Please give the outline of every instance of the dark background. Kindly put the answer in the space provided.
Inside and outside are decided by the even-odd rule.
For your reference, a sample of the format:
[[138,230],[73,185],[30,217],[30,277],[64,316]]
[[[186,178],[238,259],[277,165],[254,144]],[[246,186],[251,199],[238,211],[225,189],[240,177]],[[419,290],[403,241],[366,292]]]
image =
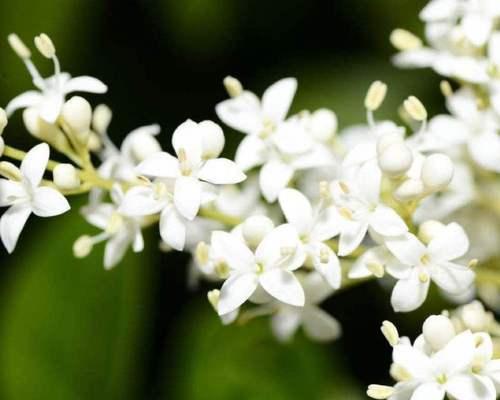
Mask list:
[[[160,254],[156,229],[147,232],[146,250],[139,255],[131,255],[110,273],[102,269],[102,246],[98,246],[85,261],[72,258],[71,243],[82,234],[95,232],[80,217],[77,210],[85,198],[76,201],[72,212],[57,219],[29,221],[14,255],[1,254],[0,279],[0,399],[322,399],[361,399],[367,383],[389,382],[390,349],[379,332],[381,321],[388,318],[398,323],[403,334],[414,336],[426,313],[439,311],[444,304],[436,297],[422,309],[407,316],[393,315],[389,303],[389,292],[376,283],[365,284],[329,299],[324,306],[343,323],[343,339],[328,345],[311,344],[300,335],[288,346],[274,342],[266,321],[253,321],[246,326],[222,327],[205,298],[207,286],[192,292],[186,287],[186,254]],[[442,109],[437,77],[428,71],[398,71],[389,63],[392,50],[387,38],[392,29],[403,26],[421,34],[417,14],[426,2],[410,0],[253,1],[247,0],[19,0],[13,1],[0,0],[0,38],[15,30],[30,45],[33,36],[45,31],[53,38],[64,70],[74,75],[88,74],[102,79],[111,88],[105,96],[88,96],[94,105],[105,101],[115,112],[110,132],[118,144],[136,126],[158,122],[162,127],[162,145],[168,150],[171,131],[186,119],[216,119],[214,105],[226,97],[221,81],[228,73],[239,78],[245,86],[259,94],[271,83],[284,76],[296,76],[300,85],[292,111],[329,107],[337,112],[341,128],[364,120],[363,99],[369,83],[377,78],[389,83],[389,96],[380,115],[395,117],[398,105],[411,93],[421,98],[434,115]],[[15,95],[31,87],[29,76],[4,39],[0,44],[0,103],[4,105]],[[22,128],[20,113],[16,113],[4,135],[5,141],[27,149],[36,142]],[[226,128],[229,156],[242,136]],[[44,74],[51,74],[51,64],[36,54],[35,61]]]

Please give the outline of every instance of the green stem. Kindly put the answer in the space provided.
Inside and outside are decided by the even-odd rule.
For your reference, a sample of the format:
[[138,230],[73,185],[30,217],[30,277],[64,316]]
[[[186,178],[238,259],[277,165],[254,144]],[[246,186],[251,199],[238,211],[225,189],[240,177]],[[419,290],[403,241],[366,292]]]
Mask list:
[[233,227],[238,225],[242,222],[240,218],[228,215],[221,212],[213,208],[205,208],[200,210],[199,216],[202,217],[223,223],[225,225]]

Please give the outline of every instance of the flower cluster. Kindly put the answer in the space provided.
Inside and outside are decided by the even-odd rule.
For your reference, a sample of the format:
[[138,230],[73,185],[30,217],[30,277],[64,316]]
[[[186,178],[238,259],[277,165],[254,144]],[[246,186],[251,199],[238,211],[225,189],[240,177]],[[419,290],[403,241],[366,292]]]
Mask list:
[[[105,243],[104,268],[114,268],[130,250],[140,253],[144,248],[143,230],[158,225],[161,250],[191,252],[190,279],[194,285],[202,278],[214,285],[207,297],[224,324],[270,315],[272,329],[279,340],[290,340],[300,326],[309,337],[318,340],[333,340],[341,334],[340,324],[318,306],[337,291],[371,279],[380,279],[392,286],[391,305],[396,312],[410,312],[425,302],[432,282],[452,301],[465,302],[477,293],[493,306],[498,306],[500,295],[487,284],[493,271],[488,262],[499,253],[500,185],[500,70],[499,8],[496,0],[433,0],[421,13],[430,47],[409,32],[398,29],[390,36],[393,43],[401,52],[395,57],[398,65],[432,67],[444,76],[458,80],[455,91],[447,80],[441,86],[450,114],[431,116],[419,98],[410,95],[402,104],[400,121],[379,120],[375,117],[387,94],[388,86],[379,80],[370,85],[364,100],[365,124],[338,129],[337,115],[327,108],[290,113],[298,82],[289,77],[272,84],[260,98],[231,76],[223,79],[229,98],[214,106],[219,119],[230,128],[244,134],[233,161],[223,156],[226,137],[222,127],[214,121],[185,121],[171,134],[172,154],[161,149],[158,124],[142,126],[129,133],[119,147],[107,135],[113,117],[110,108],[103,104],[93,107],[81,96],[66,97],[73,92],[105,93],[108,87],[96,78],[85,76],[73,78],[61,70],[54,43],[43,33],[34,39],[39,53],[54,63],[55,75],[43,79],[33,63],[30,49],[13,33],[8,42],[26,66],[37,89],[17,96],[0,113],[0,131],[20,108],[27,131],[41,142],[26,153],[7,145],[0,135],[0,155],[21,162],[20,168],[8,161],[0,161],[0,206],[9,207],[0,220],[0,237],[7,250],[12,253],[30,213],[46,218],[69,211],[68,195],[87,195],[89,200],[80,213],[99,232],[78,237],[72,249],[76,257],[85,257],[100,243]],[[487,337],[476,332],[494,333],[494,319],[476,304],[464,307],[449,317],[433,317],[416,345],[399,338],[393,343],[396,364],[408,368],[418,361],[411,375],[416,378],[391,389],[374,389],[373,396],[398,398],[400,392],[445,393],[460,399],[452,383],[476,386],[476,377],[487,393],[494,393]],[[464,346],[463,359],[449,361],[457,346]],[[439,339],[425,334],[442,326],[446,337]],[[478,368],[474,356],[482,350],[488,359]],[[475,376],[463,375],[472,366]],[[50,159],[50,148],[60,161]],[[484,347],[476,341],[484,336]]]
[[390,370],[392,377],[397,381],[396,386],[370,385],[367,392],[368,396],[375,399],[417,399],[442,400],[446,396],[459,400],[493,400],[497,398],[500,387],[500,359],[494,358],[494,348],[492,339],[487,329],[491,322],[486,316],[479,303],[472,303],[455,312],[451,319],[448,312],[428,317],[423,324],[422,333],[412,344],[408,337],[399,337],[396,327],[388,321],[384,321],[381,330],[393,349],[392,353],[393,363]]

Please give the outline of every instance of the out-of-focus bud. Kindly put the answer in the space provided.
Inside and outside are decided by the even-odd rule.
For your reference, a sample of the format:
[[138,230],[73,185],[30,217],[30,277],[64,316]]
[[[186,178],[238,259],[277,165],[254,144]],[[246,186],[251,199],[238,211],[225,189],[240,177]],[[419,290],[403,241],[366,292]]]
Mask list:
[[5,110],[2,108],[0,108],[0,135],[2,134],[4,130],[8,123],[8,119]]
[[370,111],[374,111],[378,109],[381,105],[385,98],[387,91],[387,85],[380,81],[374,81],[369,88],[366,95],[364,104],[366,109]]
[[253,247],[257,247],[267,233],[268,233],[274,228],[274,224],[270,218],[263,216],[251,216],[244,221],[242,228],[242,233],[245,240],[249,246]]
[[434,220],[428,220],[421,224],[419,228],[418,235],[419,239],[425,244],[429,244],[432,239],[438,235],[445,229],[445,225],[438,221]]
[[55,46],[49,36],[44,33],[40,34],[40,35],[35,37],[34,40],[35,45],[40,53],[45,57],[49,59],[53,58],[56,52]]
[[407,201],[415,199],[423,195],[425,189],[423,184],[421,180],[417,179],[409,179],[405,181],[395,190],[394,195],[396,199],[403,201]]
[[230,97],[236,97],[240,95],[243,91],[243,88],[241,82],[237,79],[231,76],[228,76],[224,78],[223,83]]
[[434,351],[438,351],[442,349],[456,334],[454,327],[452,323],[449,318],[443,315],[432,315],[426,319],[423,325],[422,329],[424,338]]
[[206,120],[199,123],[198,127],[201,134],[202,142],[202,157],[206,159],[214,158],[218,157],[221,153],[224,147],[225,143],[225,139],[224,134],[222,129],[219,125],[214,122],[209,120]]
[[74,96],[65,103],[62,108],[61,115],[62,118],[72,131],[82,143],[86,143],[90,132],[90,126],[92,118],[92,110],[90,104],[82,97],[78,96]]
[[309,128],[311,132],[313,137],[317,140],[323,142],[327,142],[332,139],[335,134],[337,130],[338,123],[336,114],[332,111],[328,109],[323,108],[317,110],[310,115]]
[[63,163],[56,166],[53,171],[53,178],[54,182],[58,188],[65,190],[70,190],[78,188],[80,185],[80,179],[77,171],[72,164]]
[[454,166],[452,160],[445,154],[436,153],[429,156],[424,160],[421,173],[421,179],[427,189],[435,191],[445,188],[452,180],[454,172]]
[[388,146],[378,157],[378,164],[383,173],[391,177],[397,177],[402,175],[409,170],[413,162],[413,156],[411,151],[406,144],[402,143],[395,143]]
[[73,253],[75,257],[79,258],[83,258],[89,255],[92,250],[94,243],[91,237],[87,235],[83,235],[77,239],[73,245]]
[[92,120],[92,126],[95,132],[102,134],[106,132],[108,128],[112,118],[112,111],[108,106],[104,104],[99,104],[94,110]]

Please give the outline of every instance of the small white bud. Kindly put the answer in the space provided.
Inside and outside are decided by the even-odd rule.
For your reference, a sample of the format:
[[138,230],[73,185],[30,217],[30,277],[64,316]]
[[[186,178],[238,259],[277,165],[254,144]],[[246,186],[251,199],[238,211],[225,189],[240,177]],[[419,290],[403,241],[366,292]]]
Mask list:
[[245,220],[242,226],[242,231],[243,237],[249,246],[253,247],[257,247],[267,233],[268,233],[274,228],[274,224],[270,218],[263,216],[251,216]]
[[132,155],[137,163],[141,162],[146,159],[153,154],[161,151],[160,145],[154,136],[147,134],[142,135],[137,135],[131,138],[130,143],[130,148]]
[[388,146],[378,157],[378,164],[383,173],[384,173],[390,177],[397,177],[402,175],[409,170],[413,162],[413,156],[411,151],[405,143],[395,143]]
[[406,30],[402,29],[396,29],[391,32],[390,37],[390,41],[393,46],[397,49],[401,51],[411,50],[422,47],[422,40],[412,33]]
[[106,132],[108,128],[112,118],[112,111],[108,106],[104,104],[99,104],[94,110],[92,120],[92,124],[93,128],[97,133],[101,134]]
[[239,80],[231,76],[228,76],[224,78],[223,83],[230,97],[236,97],[240,95],[243,91],[243,89],[242,85]]
[[380,329],[386,339],[391,346],[396,346],[399,342],[399,334],[396,327],[395,326],[392,322],[386,320],[385,322],[384,320]]
[[422,181],[418,179],[407,179],[395,190],[394,195],[398,200],[402,201],[406,201],[415,199],[423,195],[425,189]]
[[379,400],[383,400],[387,399],[393,395],[395,391],[394,387],[389,386],[372,384],[373,385],[369,385],[367,392],[366,392],[369,397],[373,399]]
[[56,166],[53,171],[53,178],[54,182],[58,188],[65,190],[70,190],[78,188],[80,185],[80,178],[76,169],[72,164],[63,163]]
[[414,96],[410,96],[404,101],[403,105],[405,110],[410,116],[412,118],[417,121],[423,121],[427,119],[427,112],[424,106],[418,98]]
[[326,109],[318,109],[310,115],[309,127],[313,137],[317,140],[322,142],[326,142],[332,139],[336,132],[338,124],[336,115],[333,111]]
[[27,59],[31,57],[31,52],[29,49],[19,37],[17,34],[13,33],[8,35],[8,40],[9,44],[13,50],[19,57],[23,59]]
[[387,85],[380,81],[374,81],[369,88],[366,95],[364,104],[366,109],[370,111],[374,111],[378,109],[384,100],[387,92]]
[[438,221],[432,220],[428,220],[421,224],[419,228],[418,235],[419,239],[425,244],[429,244],[431,240],[439,234],[442,233],[445,228],[445,225]]
[[40,53],[45,57],[49,59],[53,58],[56,52],[55,46],[49,36],[44,33],[40,34],[40,35],[35,37],[34,40],[35,45]]
[[62,108],[61,116],[71,129],[79,138],[82,142],[87,141],[92,117],[92,110],[90,104],[82,97],[78,96],[74,96],[65,103]]
[[439,153],[428,156],[424,161],[421,173],[421,179],[425,186],[427,188],[433,191],[439,190],[445,188],[452,180],[454,172],[454,166],[452,161],[449,156]]
[[90,133],[87,144],[88,149],[93,152],[97,152],[102,146],[102,143],[99,135],[94,132],[90,132]]
[[485,310],[483,305],[478,301],[475,301],[463,306],[461,310],[461,318],[467,329],[469,329],[474,332],[487,331],[489,325],[492,321],[494,319],[493,315]]
[[221,127],[217,124],[210,120],[206,120],[199,123],[198,126],[201,135],[202,143],[202,157],[206,159],[214,158],[218,157],[221,153],[224,147],[225,143],[225,139],[223,131]]
[[8,119],[5,110],[2,108],[0,108],[0,135],[2,134],[4,130],[8,123]]
[[442,349],[456,334],[454,327],[452,323],[449,318],[443,315],[432,315],[426,319],[423,325],[422,329],[423,335],[426,341],[431,347],[434,351],[438,351]]
[[400,144],[404,143],[404,140],[402,135],[400,131],[395,130],[382,134],[379,138],[378,137],[376,150],[378,155],[382,154],[390,145],[396,144]]
[[90,236],[86,235],[83,235],[74,242],[73,247],[73,253],[75,257],[79,258],[83,258],[89,255],[92,250],[94,244],[93,240]]

